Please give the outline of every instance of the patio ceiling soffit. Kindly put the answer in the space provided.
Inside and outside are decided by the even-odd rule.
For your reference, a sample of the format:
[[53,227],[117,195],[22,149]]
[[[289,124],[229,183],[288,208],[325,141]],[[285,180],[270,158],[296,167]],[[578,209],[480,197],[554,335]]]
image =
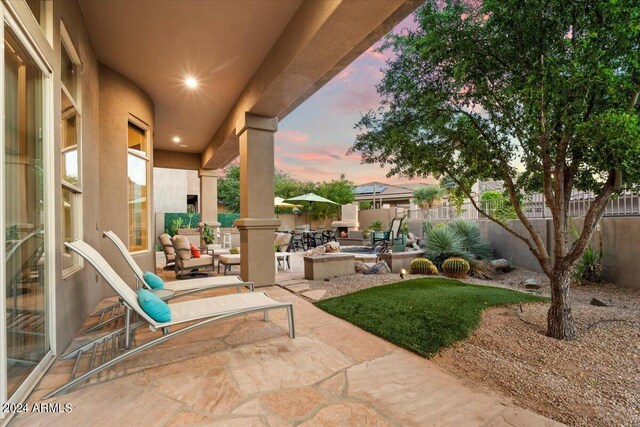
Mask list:
[[235,159],[239,153],[238,139],[235,130],[236,124],[246,112],[265,117],[276,117],[281,120],[342,70],[420,5],[419,0],[354,0],[339,2],[306,1],[302,4],[244,90],[202,153],[202,169],[220,169]]

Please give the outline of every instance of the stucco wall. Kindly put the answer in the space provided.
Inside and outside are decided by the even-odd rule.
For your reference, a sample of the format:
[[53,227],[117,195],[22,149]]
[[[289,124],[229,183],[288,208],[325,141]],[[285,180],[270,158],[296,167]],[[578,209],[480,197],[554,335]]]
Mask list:
[[[150,164],[153,165],[153,154],[154,104],[144,91],[124,76],[100,63],[99,68],[100,94],[100,159],[99,182],[102,187],[100,195],[100,230],[112,230],[126,243],[128,236],[128,215],[127,206],[128,178],[127,135],[129,118],[133,116],[148,125],[151,137],[151,146],[149,150]],[[103,239],[101,247],[104,256],[121,276],[132,286],[135,282],[133,274],[122,257],[111,243]],[[135,254],[134,258],[143,270],[155,271],[154,256],[151,245],[150,250]],[[154,244],[153,227],[153,174],[150,169],[148,187],[151,196],[149,202],[149,227],[150,245]],[[111,289],[105,285],[103,289],[103,296],[113,295]]]
[[[607,217],[600,221],[600,231],[595,231],[590,244],[597,250],[600,237],[602,238],[603,250],[605,254],[603,275],[605,280],[622,286],[640,289],[640,265],[637,261],[637,256],[640,251],[640,217]],[[574,225],[580,229],[583,224],[583,220],[573,220]]]
[[384,230],[388,229],[389,224],[393,218],[393,214],[396,210],[388,209],[365,209],[358,212],[358,216],[359,226],[360,230],[364,230],[368,229],[372,222],[377,221],[382,221]]
[[[95,247],[100,247],[100,237],[96,230],[99,225],[100,217],[99,201],[100,185],[94,174],[99,168],[99,100],[97,94],[99,90],[98,65],[81,12],[76,2],[54,2],[53,7],[54,93],[54,153],[60,153],[60,122],[61,106],[60,93],[61,89],[60,78],[60,21],[63,21],[82,63],[80,77],[82,121],[81,133],[81,151],[83,203],[82,217],[83,221],[83,240]],[[56,276],[51,283],[55,285],[56,305],[56,338],[58,353],[64,350],[88,315],[102,298],[102,292],[94,270],[89,265],[62,280],[62,241],[61,226],[50,232],[55,236],[56,246],[55,260],[56,268]],[[61,191],[56,191],[55,200],[56,223],[59,223],[62,209]],[[55,155],[54,174],[56,178],[56,189],[59,189],[59,178],[61,174],[60,155]]]
[[[601,237],[605,258],[603,275],[606,280],[621,286],[640,289],[640,264],[634,261],[640,251],[640,217],[634,216],[627,217],[604,217],[600,223],[600,231],[595,231],[591,241],[592,246],[597,249]],[[477,220],[482,236],[490,243],[495,252],[495,257],[504,258],[517,265],[536,271],[542,271],[536,259],[524,243],[504,230],[503,228],[489,220]],[[553,242],[552,219],[532,219],[531,222],[545,244],[548,252],[551,252]],[[508,226],[524,235],[528,235],[518,220],[510,220]],[[579,231],[583,224],[582,218],[573,218],[572,223]],[[419,230],[417,222],[412,222],[410,229]]]
[[[479,224],[482,236],[491,244],[497,258],[503,258],[508,260],[512,263],[535,271],[542,271],[540,266],[536,259],[524,243],[509,233],[496,223],[486,220],[475,221]],[[552,241],[551,222],[545,219],[532,219],[531,223],[549,250]],[[510,228],[522,235],[528,235],[526,230],[519,221],[515,220],[508,221]]]
[[178,213],[187,211],[187,194],[193,194],[188,192],[188,179],[186,170],[159,168],[153,168],[154,186],[154,211],[158,213]]

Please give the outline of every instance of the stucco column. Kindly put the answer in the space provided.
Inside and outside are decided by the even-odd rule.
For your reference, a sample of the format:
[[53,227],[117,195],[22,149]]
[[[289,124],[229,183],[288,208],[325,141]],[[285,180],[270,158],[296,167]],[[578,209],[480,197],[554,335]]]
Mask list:
[[282,222],[274,217],[274,134],[277,129],[277,118],[264,117],[246,113],[236,124],[236,133],[239,139],[240,165],[240,218],[234,222],[240,232],[241,276],[243,280],[254,282],[256,286],[267,286],[275,284],[274,232]]
[[201,221],[211,226],[217,227],[220,225],[217,219],[217,198],[217,190],[218,170],[200,169],[199,171],[200,187],[200,205]]
[[[206,224],[213,228],[216,235],[220,225],[217,219],[217,181],[219,174],[218,170],[206,169],[199,169],[200,191],[200,199],[199,203],[200,209],[200,228]],[[201,235],[201,241],[204,242]],[[201,234],[203,229],[201,228]]]

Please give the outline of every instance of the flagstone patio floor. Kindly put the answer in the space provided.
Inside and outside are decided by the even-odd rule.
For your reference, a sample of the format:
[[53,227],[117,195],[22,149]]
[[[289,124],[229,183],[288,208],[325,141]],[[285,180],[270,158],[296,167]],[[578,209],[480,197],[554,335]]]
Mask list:
[[[297,336],[294,340],[288,337],[285,310],[272,311],[266,323],[257,313],[211,325],[173,339],[127,360],[71,391],[47,401],[53,403],[72,403],[72,411],[67,413],[38,413],[20,414],[12,420],[12,426],[60,426],[115,425],[176,426],[180,425],[243,426],[400,426],[550,426],[559,424],[515,405],[506,399],[488,391],[476,389],[417,355],[393,345],[321,310],[297,295],[281,287],[260,288],[275,300],[293,302]],[[42,401],[42,396],[66,381],[74,362],[56,361],[29,398],[28,404]],[[145,328],[137,334],[138,345],[152,336],[152,332]],[[70,347],[78,347],[91,336],[78,336]],[[115,300],[103,299],[101,307]],[[222,291],[212,291],[207,296],[217,295]],[[89,318],[85,326],[96,320]]]

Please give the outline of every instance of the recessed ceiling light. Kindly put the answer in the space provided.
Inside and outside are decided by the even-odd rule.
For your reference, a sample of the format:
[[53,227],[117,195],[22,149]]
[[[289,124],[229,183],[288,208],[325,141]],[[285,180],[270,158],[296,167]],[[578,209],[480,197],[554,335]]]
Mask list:
[[187,145],[185,144],[181,144],[178,146],[183,147],[187,147]]
[[190,88],[195,88],[198,86],[198,82],[194,77],[190,76],[185,79],[185,84]]
[[181,138],[177,136],[174,136],[172,139],[173,142],[175,143],[179,143],[181,142]]

